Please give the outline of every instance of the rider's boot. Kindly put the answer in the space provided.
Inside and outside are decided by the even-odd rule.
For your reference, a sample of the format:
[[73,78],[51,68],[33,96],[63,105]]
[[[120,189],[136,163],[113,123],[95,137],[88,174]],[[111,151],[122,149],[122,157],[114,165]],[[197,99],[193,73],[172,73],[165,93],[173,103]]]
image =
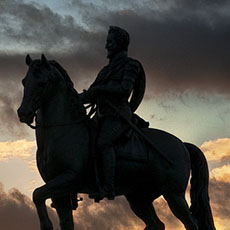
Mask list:
[[103,178],[103,182],[102,186],[99,187],[99,191],[97,193],[93,193],[89,194],[89,197],[95,199],[95,202],[98,202],[106,197],[110,200],[113,200],[115,196],[114,179],[115,181],[115,170],[116,158],[114,150],[112,145],[104,145],[103,148],[100,148],[100,153],[102,158]]

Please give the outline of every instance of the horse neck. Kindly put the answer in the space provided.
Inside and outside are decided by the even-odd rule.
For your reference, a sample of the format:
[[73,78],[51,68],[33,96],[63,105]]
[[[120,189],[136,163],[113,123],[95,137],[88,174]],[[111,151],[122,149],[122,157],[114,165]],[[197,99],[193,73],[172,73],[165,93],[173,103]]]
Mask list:
[[72,108],[72,103],[71,94],[67,88],[62,85],[58,85],[60,86],[55,88],[55,92],[52,96],[45,97],[38,112],[37,121],[43,124],[44,125],[67,124],[76,121],[77,118]]

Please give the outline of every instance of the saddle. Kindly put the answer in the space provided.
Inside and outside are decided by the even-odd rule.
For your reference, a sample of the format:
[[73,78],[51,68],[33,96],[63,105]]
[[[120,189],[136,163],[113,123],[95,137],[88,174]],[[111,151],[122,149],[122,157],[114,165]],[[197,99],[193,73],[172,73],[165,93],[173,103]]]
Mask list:
[[[133,161],[147,161],[148,159],[148,151],[149,151],[146,145],[143,141],[141,137],[130,127],[129,127],[123,131],[119,138],[114,141],[114,148],[116,155],[118,159],[120,158]],[[98,157],[96,153],[96,144],[97,128],[97,123],[92,119],[89,120],[90,140],[90,145],[92,156],[97,158]],[[149,127],[149,122],[147,122],[136,114],[133,114],[132,119],[132,123],[136,125],[136,127],[140,129],[144,129]]]

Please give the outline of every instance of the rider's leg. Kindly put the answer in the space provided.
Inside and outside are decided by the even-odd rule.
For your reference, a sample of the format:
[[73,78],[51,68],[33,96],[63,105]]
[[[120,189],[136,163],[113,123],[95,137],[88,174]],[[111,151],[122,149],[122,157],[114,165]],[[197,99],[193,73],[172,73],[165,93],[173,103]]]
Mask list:
[[99,134],[97,140],[97,145],[98,151],[102,158],[102,162],[103,170],[104,181],[102,191],[103,194],[101,194],[102,198],[104,197],[108,197],[110,199],[114,199],[115,195],[114,182],[115,184],[115,173],[116,159],[115,152],[113,146],[113,141],[117,139],[121,134],[123,132],[124,124],[116,117],[108,117],[110,116],[103,118],[104,119],[101,123],[101,128],[100,126]]
[[115,190],[114,186],[115,180],[115,172],[116,158],[113,146],[111,145],[113,144],[107,144],[105,145],[99,145],[99,150],[102,157],[103,172],[104,178],[103,188],[102,192],[104,192],[105,193],[101,195],[109,198],[107,199],[114,199],[115,195]]

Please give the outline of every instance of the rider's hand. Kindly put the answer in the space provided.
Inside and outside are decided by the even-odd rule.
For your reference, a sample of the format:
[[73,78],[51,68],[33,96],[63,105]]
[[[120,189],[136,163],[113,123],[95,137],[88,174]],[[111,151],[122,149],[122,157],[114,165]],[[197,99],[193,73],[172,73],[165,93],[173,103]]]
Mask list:
[[100,93],[104,91],[105,89],[105,87],[103,86],[94,86],[92,89],[94,93]]

